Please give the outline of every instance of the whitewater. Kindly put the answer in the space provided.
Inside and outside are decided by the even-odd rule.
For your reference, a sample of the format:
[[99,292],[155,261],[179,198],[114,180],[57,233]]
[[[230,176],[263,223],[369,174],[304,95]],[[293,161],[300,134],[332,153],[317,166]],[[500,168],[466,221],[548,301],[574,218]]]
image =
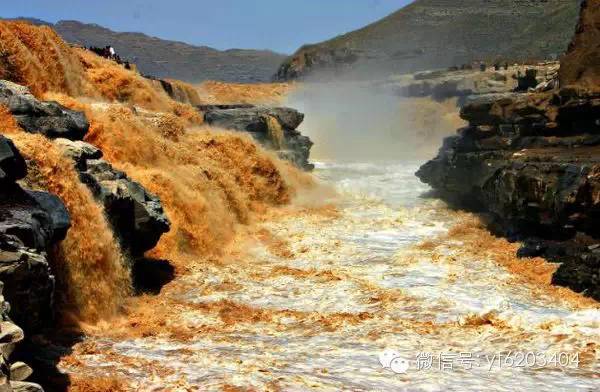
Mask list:
[[[413,175],[421,162],[317,162],[315,174],[324,187],[334,189],[275,211],[238,237],[226,258],[200,262],[163,289],[157,299],[147,299],[145,332],[127,335],[91,334],[60,362],[61,370],[82,376],[118,375],[134,390],[163,390],[384,391],[449,391],[458,390],[501,391],[524,390],[589,391],[600,389],[599,345],[600,341],[600,308],[592,302],[524,279],[500,259],[515,257],[480,227],[472,228],[477,217],[453,210],[429,195],[430,190]],[[473,251],[473,233],[483,232],[479,251]]]

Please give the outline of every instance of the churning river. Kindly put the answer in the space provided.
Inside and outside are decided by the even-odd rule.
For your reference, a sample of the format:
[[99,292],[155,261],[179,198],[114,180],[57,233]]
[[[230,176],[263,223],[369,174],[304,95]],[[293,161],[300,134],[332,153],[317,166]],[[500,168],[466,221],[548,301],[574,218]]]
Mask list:
[[[422,196],[429,190],[413,174],[419,166],[416,162],[341,163],[320,162],[314,174],[337,191],[332,200],[284,210],[266,219],[249,235],[256,241],[235,244],[245,251],[233,252],[224,260],[202,263],[162,290],[159,301],[149,299],[150,314],[156,305],[156,316],[146,328],[167,332],[118,338],[94,333],[60,364],[63,370],[86,375],[117,374],[137,390],[428,391],[511,391],[516,390],[591,391],[600,389],[600,309],[590,301],[537,282],[535,268],[549,268],[533,261],[527,274],[528,261],[514,260],[514,246],[487,234],[472,215],[450,210],[440,201]],[[515,274],[522,265],[524,275]]]

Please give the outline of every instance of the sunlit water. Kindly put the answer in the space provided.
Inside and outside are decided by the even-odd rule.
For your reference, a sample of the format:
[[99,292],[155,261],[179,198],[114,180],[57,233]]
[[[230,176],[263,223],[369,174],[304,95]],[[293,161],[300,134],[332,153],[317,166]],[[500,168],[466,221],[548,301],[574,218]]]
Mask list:
[[[429,190],[414,177],[417,163],[319,163],[315,174],[338,189],[337,214],[291,214],[263,224],[275,237],[289,243],[290,257],[277,256],[266,246],[254,245],[247,254],[223,265],[210,265],[182,278],[181,288],[164,294],[191,306],[174,323],[211,328],[209,332],[186,339],[152,337],[117,341],[95,337],[98,351],[77,356],[84,366],[64,370],[89,374],[118,374],[140,390],[175,390],[183,385],[192,390],[221,390],[224,385],[261,390],[447,391],[451,390],[496,391],[530,390],[583,391],[600,390],[598,351],[600,340],[600,313],[597,309],[575,310],[568,303],[533,295],[528,287],[515,285],[509,272],[491,261],[469,257],[459,242],[449,239],[436,243],[435,253],[414,246],[425,240],[439,238],[461,219],[461,214],[448,211],[442,202],[420,196]],[[225,299],[269,315],[231,323],[222,313],[197,311],[192,305],[214,304]],[[409,369],[402,373],[382,366],[379,355],[387,350],[408,361]],[[466,321],[478,315],[496,322],[476,324]],[[580,363],[574,363],[578,352]]]

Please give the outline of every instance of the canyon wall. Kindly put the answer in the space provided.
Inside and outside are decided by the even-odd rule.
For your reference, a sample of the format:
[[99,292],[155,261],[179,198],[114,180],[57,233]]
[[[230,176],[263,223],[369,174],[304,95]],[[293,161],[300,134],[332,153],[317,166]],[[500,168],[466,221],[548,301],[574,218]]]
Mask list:
[[598,182],[600,170],[600,96],[597,92],[595,78],[600,68],[600,62],[595,56],[598,42],[595,38],[599,21],[600,0],[583,1],[579,28],[567,55],[562,61],[560,75],[562,88],[540,93],[501,93],[484,95],[468,99],[460,114],[470,125],[445,140],[438,156],[421,167],[416,175],[434,188],[442,198],[462,207],[489,213],[494,217],[493,227],[511,239],[525,241],[520,256],[544,256],[551,261],[561,263],[553,279],[554,283],[568,287],[600,300],[600,282],[598,278],[600,255],[597,251],[600,234],[596,223],[600,212],[600,186]]

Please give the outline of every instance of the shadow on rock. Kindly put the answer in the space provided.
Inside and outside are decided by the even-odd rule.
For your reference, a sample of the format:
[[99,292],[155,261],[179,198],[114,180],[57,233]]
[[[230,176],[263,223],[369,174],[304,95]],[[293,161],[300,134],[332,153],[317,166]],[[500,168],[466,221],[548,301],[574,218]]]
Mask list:
[[132,268],[132,278],[134,290],[137,295],[144,294],[159,294],[163,286],[173,280],[175,276],[175,269],[168,260],[163,260],[146,258],[142,258],[134,261]]
[[70,385],[70,380],[69,375],[60,371],[57,366],[62,358],[71,354],[74,345],[83,341],[84,335],[80,330],[76,329],[66,331],[63,329],[58,330],[49,330],[42,334],[33,336],[22,343],[17,349],[13,355],[16,360],[25,362],[31,365],[34,371],[29,381],[37,383],[43,386],[46,392],[64,392],[68,390]]

